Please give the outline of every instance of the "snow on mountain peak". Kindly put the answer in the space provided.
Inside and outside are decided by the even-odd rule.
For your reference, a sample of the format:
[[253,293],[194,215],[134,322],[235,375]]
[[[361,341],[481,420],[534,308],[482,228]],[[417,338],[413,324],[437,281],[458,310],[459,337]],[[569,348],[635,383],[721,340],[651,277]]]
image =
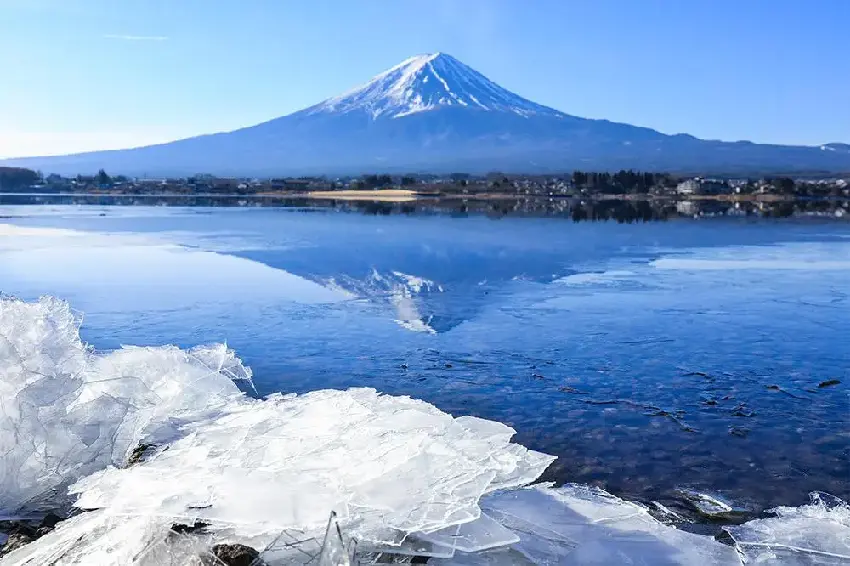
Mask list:
[[560,112],[525,99],[501,87],[450,55],[438,52],[411,57],[375,77],[365,84],[305,110],[308,114],[331,113],[341,114],[359,110],[368,112],[373,119],[384,118],[399,118],[421,112],[447,107],[464,107],[485,111],[512,112],[523,116],[536,115],[563,116]]

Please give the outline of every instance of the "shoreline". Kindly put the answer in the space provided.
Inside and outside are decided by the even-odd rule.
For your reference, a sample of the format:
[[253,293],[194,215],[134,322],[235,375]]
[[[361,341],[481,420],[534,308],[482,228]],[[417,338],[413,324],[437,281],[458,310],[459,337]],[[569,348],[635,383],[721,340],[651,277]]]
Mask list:
[[41,191],[0,192],[0,197],[10,196],[57,197],[124,197],[147,198],[234,198],[257,199],[299,199],[369,201],[374,202],[403,202],[445,200],[474,201],[509,200],[555,200],[614,201],[680,202],[693,201],[742,202],[842,202],[847,197],[835,196],[781,195],[769,194],[674,195],[594,194],[581,195],[571,194],[534,194],[490,192],[469,194],[441,193],[395,189],[377,190],[347,190],[296,192],[284,191],[269,191],[245,194],[235,193],[161,192],[138,193],[118,191],[54,192]]

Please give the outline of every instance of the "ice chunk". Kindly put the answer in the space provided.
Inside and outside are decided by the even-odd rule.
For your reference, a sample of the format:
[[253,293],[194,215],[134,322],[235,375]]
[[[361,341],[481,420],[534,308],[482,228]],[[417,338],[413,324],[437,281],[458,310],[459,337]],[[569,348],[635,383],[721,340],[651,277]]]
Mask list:
[[[95,511],[81,514],[60,523],[58,527],[36,541],[22,547],[3,557],[2,564],[20,566],[40,566],[51,564],[55,566],[101,564],[105,565],[134,564],[141,566],[154,566],[162,563],[144,560],[147,552],[166,539],[170,524],[150,517],[138,517],[116,516],[104,511]],[[150,557],[161,556],[161,552],[153,552]]]
[[104,355],[94,354],[79,338],[80,317],[64,302],[48,297],[32,303],[0,297],[0,457],[0,508],[9,513],[62,505],[55,498],[69,483],[109,465],[123,466],[128,454],[140,443],[162,443],[178,437],[181,424],[209,418],[241,394],[233,379],[250,380],[250,372],[223,344],[186,351],[172,347],[150,348],[126,348]]
[[318,558],[317,566],[351,566],[351,558],[345,544],[335,513],[332,513],[326,531],[324,542]]
[[419,537],[424,540],[449,546],[453,546],[459,551],[469,553],[510,545],[521,541],[517,535],[487,515],[482,513],[478,519],[472,522],[426,534],[420,534]]
[[282,529],[312,530],[323,527],[331,509],[337,512],[344,531],[365,544],[398,546],[407,534],[432,531],[479,518],[478,501],[485,493],[537,477],[553,459],[510,443],[511,428],[474,419],[456,419],[419,400],[381,395],[369,388],[345,391],[316,391],[300,396],[274,395],[262,401],[243,398],[234,401],[215,418],[182,426],[185,436],[143,464],[125,469],[109,468],[79,481],[71,490],[80,497],[75,505],[82,508],[104,508],[130,515],[165,514],[174,518],[198,518],[218,528],[232,527],[243,536],[275,537]]
[[590,565],[643,564],[648,566],[665,565],[740,565],[741,561],[734,548],[722,544],[709,537],[688,533],[658,522],[641,506],[621,500],[601,490],[587,486],[569,485],[558,489],[541,486],[492,494],[482,500],[481,506],[486,513],[518,536],[520,540],[504,551],[486,553],[481,556],[457,554],[454,559],[435,563],[444,565],[509,564],[523,564],[513,553],[519,553],[530,564]]
[[811,505],[799,507],[780,507],[772,510],[777,517],[753,520],[742,525],[726,527],[746,560],[747,564],[775,564],[808,566],[817,565],[850,564],[850,507],[844,502],[826,494],[816,492],[811,495]]

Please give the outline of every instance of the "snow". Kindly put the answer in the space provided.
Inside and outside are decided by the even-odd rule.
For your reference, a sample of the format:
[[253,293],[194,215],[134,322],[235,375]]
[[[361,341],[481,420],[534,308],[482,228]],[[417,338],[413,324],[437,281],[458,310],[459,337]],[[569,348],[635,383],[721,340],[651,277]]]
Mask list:
[[470,107],[486,111],[512,112],[522,116],[539,115],[561,118],[564,114],[555,110],[532,102],[506,90],[448,54],[435,53],[412,57],[378,75],[365,84],[302,111],[308,115],[327,113],[346,113],[356,111],[366,111],[373,119],[384,118],[400,118],[414,114],[451,106]]

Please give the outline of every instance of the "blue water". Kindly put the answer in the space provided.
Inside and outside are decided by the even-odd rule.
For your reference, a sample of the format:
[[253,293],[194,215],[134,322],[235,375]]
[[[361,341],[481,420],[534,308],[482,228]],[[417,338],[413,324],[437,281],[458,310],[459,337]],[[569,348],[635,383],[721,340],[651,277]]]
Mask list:
[[21,207],[0,207],[0,224],[83,231],[75,236],[0,235],[0,291],[29,299],[48,293],[66,298],[85,315],[83,337],[98,349],[171,343],[184,346],[225,340],[253,368],[258,394],[363,386],[424,399],[453,414],[470,414],[511,424],[523,445],[559,456],[544,480],[596,483],[624,497],[669,501],[679,487],[713,490],[760,508],[805,502],[808,491],[823,490],[848,500],[850,487],[850,223],[740,219],[682,220],[637,224],[572,222],[561,219],[427,216],[372,216],[323,210],[77,207]]

